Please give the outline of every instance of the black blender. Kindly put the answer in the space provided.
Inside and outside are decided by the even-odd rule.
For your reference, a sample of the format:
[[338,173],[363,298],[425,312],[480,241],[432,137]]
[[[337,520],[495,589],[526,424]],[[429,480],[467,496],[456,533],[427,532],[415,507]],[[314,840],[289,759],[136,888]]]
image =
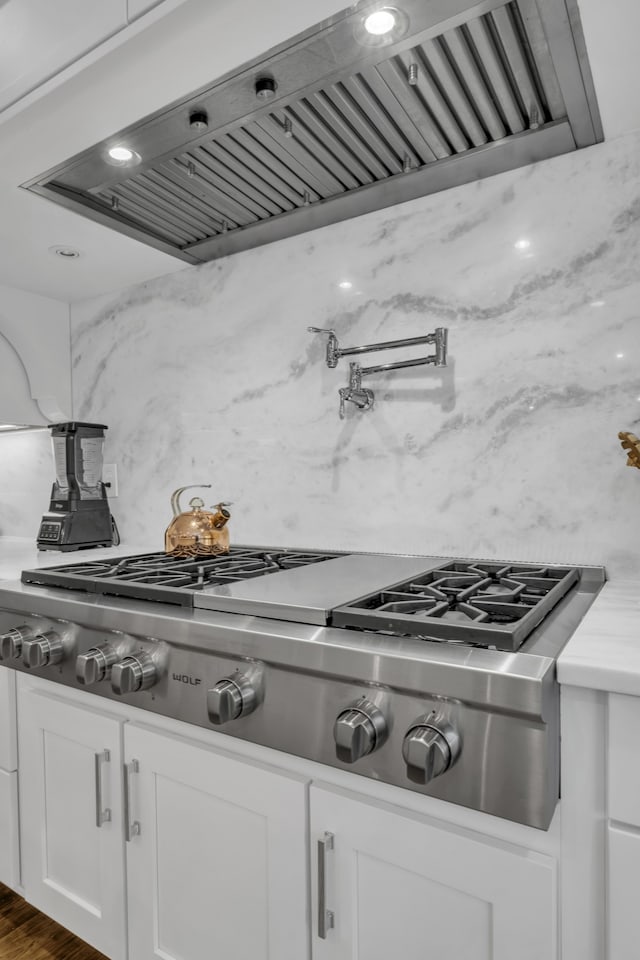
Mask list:
[[42,518],[37,541],[39,550],[70,551],[93,547],[111,547],[119,542],[115,523],[110,513],[106,490],[102,480],[104,433],[107,427],[101,424],[74,422],[50,424],[56,475],[56,479],[53,485],[49,510]]

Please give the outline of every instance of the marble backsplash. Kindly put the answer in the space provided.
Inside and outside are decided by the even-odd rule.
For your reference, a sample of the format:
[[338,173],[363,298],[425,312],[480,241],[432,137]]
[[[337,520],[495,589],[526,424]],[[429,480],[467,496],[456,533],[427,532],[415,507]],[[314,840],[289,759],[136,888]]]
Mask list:
[[[232,500],[232,542],[604,564],[612,577],[640,575],[640,471],[626,467],[616,432],[640,428],[640,133],[611,142],[160,278],[115,295],[72,306],[74,416],[109,424],[106,459],[118,463],[121,496],[112,505],[127,541],[162,541],[172,489],[190,483],[211,482],[205,501]],[[363,413],[350,406],[343,422],[338,417],[338,389],[347,383],[348,361],[331,370],[324,364],[324,338],[307,332],[307,326],[334,327],[343,346],[420,335],[447,325],[451,360],[446,368],[422,367],[366,379],[377,395],[374,410]],[[420,355],[420,349],[362,357],[363,364]]]

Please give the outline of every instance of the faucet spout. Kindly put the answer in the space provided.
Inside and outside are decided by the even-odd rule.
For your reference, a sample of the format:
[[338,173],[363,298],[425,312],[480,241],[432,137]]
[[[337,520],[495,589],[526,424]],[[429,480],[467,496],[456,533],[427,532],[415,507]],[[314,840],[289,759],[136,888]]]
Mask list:
[[359,410],[367,410],[372,408],[374,403],[374,392],[366,388],[356,389],[349,387],[339,389],[340,403],[339,413],[340,419],[345,419],[345,402],[352,402]]

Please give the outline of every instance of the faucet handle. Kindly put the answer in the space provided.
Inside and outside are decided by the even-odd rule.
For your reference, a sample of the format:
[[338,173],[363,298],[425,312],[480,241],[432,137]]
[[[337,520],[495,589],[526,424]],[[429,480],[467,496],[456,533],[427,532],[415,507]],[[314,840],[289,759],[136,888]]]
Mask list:
[[320,328],[313,326],[308,326],[307,331],[314,333],[324,333],[328,335],[326,351],[326,362],[328,367],[335,368],[341,355],[339,349],[337,337],[335,331],[331,328]]
[[345,401],[350,398],[349,396],[350,392],[349,388],[340,388],[339,391],[340,402],[339,409],[339,418],[343,421],[345,418]]
[[435,350],[434,363],[435,366],[447,366],[448,334],[448,328],[438,327],[434,333]]

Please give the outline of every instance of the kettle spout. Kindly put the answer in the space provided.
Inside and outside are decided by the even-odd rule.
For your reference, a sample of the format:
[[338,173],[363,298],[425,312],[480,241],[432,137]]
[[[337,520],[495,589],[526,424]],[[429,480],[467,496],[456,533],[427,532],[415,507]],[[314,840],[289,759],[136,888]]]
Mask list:
[[215,529],[220,530],[224,528],[231,516],[230,511],[226,508],[232,504],[228,502],[221,502],[211,507],[211,509],[216,511],[212,521],[212,523]]

